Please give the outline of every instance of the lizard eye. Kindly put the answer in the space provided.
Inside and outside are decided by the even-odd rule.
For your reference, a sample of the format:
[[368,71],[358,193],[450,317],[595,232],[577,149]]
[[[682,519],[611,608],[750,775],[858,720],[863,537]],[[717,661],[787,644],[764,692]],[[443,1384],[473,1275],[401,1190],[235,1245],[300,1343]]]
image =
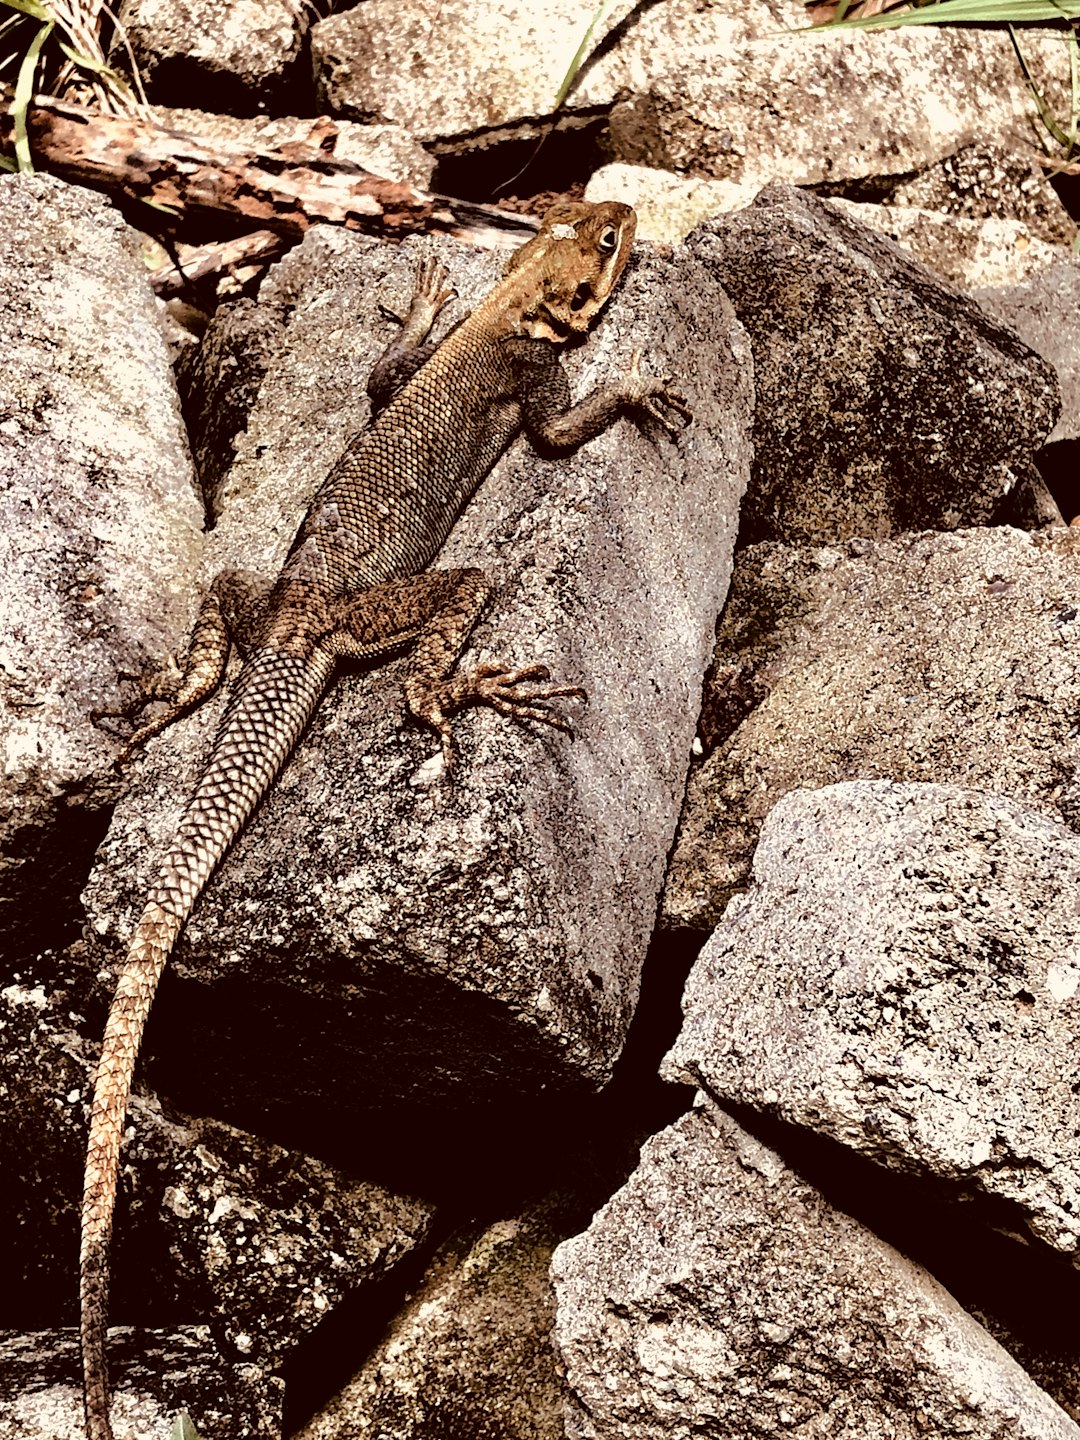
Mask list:
[[592,297],[592,289],[588,282],[582,282],[578,287],[570,303],[571,310],[575,312],[580,310]]
[[618,238],[618,230],[613,226],[607,226],[601,233],[598,242],[598,247],[604,254],[609,254],[616,249]]

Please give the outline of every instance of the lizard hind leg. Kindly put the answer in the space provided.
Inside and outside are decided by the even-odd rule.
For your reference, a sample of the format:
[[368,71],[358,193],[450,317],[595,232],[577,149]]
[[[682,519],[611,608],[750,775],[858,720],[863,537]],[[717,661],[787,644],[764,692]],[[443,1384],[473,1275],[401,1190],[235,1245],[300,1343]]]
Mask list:
[[114,763],[120,767],[152,737],[160,733],[183,715],[196,708],[219,688],[228,662],[231,643],[235,643],[242,654],[246,654],[253,643],[268,591],[267,585],[249,572],[227,571],[217,576],[201,606],[183,668],[175,667],[154,679],[145,687],[136,709],[154,700],[169,702],[162,712],[136,730],[129,738]]
[[549,703],[556,698],[587,698],[579,686],[547,685],[550,676],[546,666],[535,664],[517,668],[487,663],[462,672],[455,669],[459,655],[492,594],[492,587],[481,569],[434,570],[398,581],[377,585],[348,601],[337,619],[334,646],[339,654],[375,660],[411,642],[413,651],[404,689],[409,713],[439,734],[445,768],[452,767],[454,757],[452,716],[469,705],[486,704],[508,717],[546,724],[573,736],[569,721]]

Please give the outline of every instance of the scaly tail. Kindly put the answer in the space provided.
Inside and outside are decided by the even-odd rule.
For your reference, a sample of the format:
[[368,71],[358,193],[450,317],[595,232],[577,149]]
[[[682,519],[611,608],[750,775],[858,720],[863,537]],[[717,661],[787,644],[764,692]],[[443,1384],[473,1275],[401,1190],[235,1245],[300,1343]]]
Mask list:
[[81,1250],[81,1329],[87,1440],[113,1440],[105,1350],[108,1311],[109,1257],[121,1141],[132,1080],[142,1034],[161,973],[183,925],[209,877],[275,777],[321,697],[333,670],[334,658],[321,650],[305,659],[266,648],[251,657],[239,677],[205,769],[135,929],[108,1018],[96,1077],[85,1172]]

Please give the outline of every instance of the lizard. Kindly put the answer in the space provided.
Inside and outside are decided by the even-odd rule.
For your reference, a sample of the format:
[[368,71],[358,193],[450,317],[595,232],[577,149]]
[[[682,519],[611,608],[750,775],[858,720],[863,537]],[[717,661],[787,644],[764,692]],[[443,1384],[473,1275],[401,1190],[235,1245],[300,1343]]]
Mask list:
[[536,235],[511,255],[502,278],[474,310],[437,342],[429,340],[437,318],[457,297],[444,266],[429,259],[420,263],[407,313],[368,381],[373,419],[348,444],[309,505],[278,578],[240,627],[230,611],[230,581],[219,576],[202,603],[186,661],[163,712],[134,732],[117,763],[221,687],[233,644],[242,658],[212,747],[131,935],[107,1019],[92,1099],[81,1222],[80,1295],[85,1417],[87,1440],[112,1440],[106,1349],[110,1250],[122,1135],[142,1033],[160,977],[188,915],[235,837],[269,789],[344,659],[376,663],[408,649],[411,653],[404,684],[406,710],[438,735],[445,774],[455,761],[451,717],[466,706],[484,704],[511,718],[542,723],[573,735],[555,699],[585,696],[578,686],[554,685],[544,665],[456,667],[458,656],[493,590],[481,568],[429,569],[465,504],[519,431],[549,457],[570,453],[628,412],[651,418],[673,435],[691,413],[669,379],[645,376],[636,350],[627,371],[573,404],[560,356],[564,345],[587,330],[626,267],[636,231],[636,212],[621,203],[560,202],[546,214]]

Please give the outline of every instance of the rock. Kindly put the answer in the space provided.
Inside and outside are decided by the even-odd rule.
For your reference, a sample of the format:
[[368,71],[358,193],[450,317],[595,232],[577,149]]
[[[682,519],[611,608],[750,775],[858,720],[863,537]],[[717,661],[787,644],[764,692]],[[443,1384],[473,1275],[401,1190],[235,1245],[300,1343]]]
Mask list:
[[0,788],[0,932],[11,955],[70,939],[78,919],[77,896],[118,787],[110,764],[119,747],[113,736],[90,720],[93,709],[114,707],[130,694],[129,680],[159,666],[190,630],[195,611],[189,581],[202,545],[201,516],[165,342],[133,234],[104,199],[47,176],[0,177],[0,522],[0,699],[3,779]]
[[353,162],[380,176],[427,189],[431,184],[436,161],[404,128],[390,125],[357,124],[346,120],[313,119],[283,116],[244,118],[192,109],[156,107],[152,110],[157,121],[167,128],[204,137],[222,144],[253,151],[301,146],[320,151],[336,160]]
[[854,782],[788,794],[771,811],[754,856],[754,882],[746,895],[735,898],[693,969],[684,994],[684,1027],[662,1070],[667,1077],[704,1085],[716,1098],[753,1108],[839,1141],[881,1163],[945,1180],[962,1192],[1006,1202],[1006,1215],[1048,1246],[1075,1258],[1080,1250],[1080,1166],[1075,1141],[1080,1124],[1080,1059],[1076,1052],[1080,984],[1075,895],[1080,876],[1080,839],[1061,823],[1012,799],[953,786]]
[[[552,113],[559,86],[596,9],[585,0],[536,0],[526,8],[500,0],[443,5],[437,15],[401,7],[393,0],[365,0],[364,5],[326,17],[312,26],[311,43],[320,107],[336,114],[400,124],[422,141],[440,143],[466,137],[480,145],[535,132],[535,121]],[[576,110],[611,103],[613,76],[623,77],[628,62],[621,57],[591,65],[579,79],[565,122],[573,125]],[[631,0],[621,0],[604,14],[594,38],[599,45],[633,10]],[[677,9],[683,19],[691,7],[681,0]]]
[[552,1269],[557,1301],[556,1342],[570,1391],[566,1433],[570,1440],[637,1440],[641,1437],[828,1435],[833,1440],[922,1440],[922,1436],[1075,1440],[1080,1430],[929,1274],[830,1204],[716,1106],[701,1098],[691,1113],[645,1144],[639,1168],[580,1236],[558,1247]]
[[987,218],[1022,221],[1034,236],[1054,246],[1071,246],[1078,229],[1030,148],[1016,150],[978,142],[965,146],[931,166],[892,185],[882,201],[885,206],[913,207],[979,222]]
[[1080,439],[1080,324],[1077,319],[1080,308],[1080,261],[1067,258],[1010,286],[975,289],[973,298],[997,321],[1008,326],[1055,368],[1061,387],[1063,403],[1058,422],[1048,438],[1048,443]]
[[[225,1363],[216,1352],[204,1326],[168,1331],[111,1330],[109,1351],[120,1379],[113,1410],[114,1428],[127,1440],[160,1440],[174,1433],[174,1419],[180,1409],[198,1415],[199,1440],[280,1440],[282,1382],[256,1365]],[[85,1440],[78,1340],[76,1331],[20,1332],[7,1331],[0,1334],[0,1425],[7,1440]]]
[[[652,63],[634,70],[611,112],[611,147],[614,160],[716,179],[761,185],[776,180],[803,185],[840,182],[923,170],[979,136],[982,143],[1027,150],[1036,111],[1007,33],[925,26],[866,35],[845,31],[777,34],[782,24],[805,25],[804,8],[785,4],[781,20],[774,6],[746,4],[734,18],[728,10],[707,9],[697,32],[683,37],[676,23],[667,37],[653,35]],[[1061,64],[1060,44],[1051,34],[1029,31],[1024,43],[1034,76],[1059,113],[1068,113],[1067,72]]]
[[828,203],[783,186],[771,186],[746,210],[708,222],[691,236],[686,246],[725,287],[753,344],[756,388],[755,461],[740,528],[741,544],[766,539],[825,541],[929,527],[943,529],[986,522],[1001,499],[1031,467],[1032,457],[1055,422],[1060,402],[1054,370],[969,300],[956,294],[888,242],[857,225]]
[[761,823],[776,802],[789,790],[863,778],[951,783],[1013,795],[1080,829],[1080,794],[1072,777],[1080,767],[1080,745],[1071,718],[1080,706],[1072,638],[1080,606],[1080,535],[1061,530],[1038,537],[1006,529],[902,537],[890,542],[853,541],[847,550],[766,545],[741,551],[718,635],[715,688],[707,696],[702,728],[713,753],[692,772],[663,902],[665,925],[707,932],[717,923],[733,893],[745,887]]
[[[213,1324],[218,1344],[227,1362],[274,1366],[347,1295],[382,1278],[426,1239],[433,1207],[341,1173],[308,1155],[291,1151],[212,1119],[194,1118],[164,1107],[156,1096],[140,1088],[133,1098],[121,1164],[121,1189],[113,1264],[113,1317],[119,1321],[161,1325],[179,1316]],[[4,1125],[0,1133],[0,1165],[17,1182],[4,1187],[0,1213],[6,1313],[27,1330],[75,1320],[78,1216],[90,1083],[102,1023],[100,998],[88,991],[77,956],[58,956],[27,963],[0,993]]]
[[967,292],[984,286],[1013,286],[1035,276],[1061,259],[1064,249],[1039,238],[1025,221],[1003,218],[974,219],[915,207],[861,203],[835,198],[828,202],[859,223],[895,241],[903,250],[949,284]]
[[[296,0],[229,0],[225,5],[206,0],[123,0],[118,13],[148,97],[159,106],[180,106],[197,94],[204,110],[232,111],[250,116],[268,108],[280,112],[304,97],[309,87],[303,64],[310,12]],[[111,62],[125,66],[129,63],[125,48],[115,45]]]
[[586,187],[585,198],[590,201],[614,200],[632,205],[638,214],[638,237],[662,244],[679,243],[704,219],[743,208],[755,198],[761,187],[755,184],[688,178],[648,167],[615,163],[603,166],[592,175]]
[[567,1234],[565,1198],[532,1208],[524,1215],[456,1235],[439,1253],[424,1280],[406,1302],[380,1345],[349,1384],[297,1435],[296,1440],[333,1440],[342,1435],[394,1436],[394,1440],[412,1440],[427,1435],[512,1435],[519,1440],[563,1440],[563,1391],[551,1345],[553,1306],[548,1271],[555,1244]]
[[[421,1106],[507,1105],[604,1084],[626,1035],[682,791],[703,669],[724,587],[748,457],[749,355],[721,291],[696,261],[638,256],[593,343],[571,363],[577,393],[617,370],[640,345],[654,370],[676,372],[694,410],[694,423],[679,445],[623,422],[571,459],[545,463],[519,447],[502,463],[451,537],[440,564],[486,563],[502,589],[466,656],[546,662],[560,679],[589,689],[575,742],[475,711],[459,723],[460,762],[451,782],[437,776],[432,737],[402,726],[401,664],[337,684],[284,775],[198,908],[177,954],[176,981],[156,1006],[156,1084],[185,1103],[279,1135],[326,1131],[329,1144],[395,1102]],[[263,385],[222,491],[223,517],[213,534],[214,559],[273,574],[285,555],[302,508],[359,420],[365,337],[390,333],[377,304],[402,305],[418,253],[447,255],[466,304],[493,280],[491,258],[426,244],[391,249],[327,230],[312,234],[276,274],[267,299],[288,306],[290,327]],[[212,706],[149,747],[85,895],[93,927],[114,957],[200,765],[216,714]]]
[[[367,0],[312,26],[311,41],[320,105],[337,114],[399,123],[438,152],[473,149],[541,133],[551,120],[561,129],[582,126],[611,109],[611,146],[614,160],[758,187],[776,179],[805,184],[885,174],[905,176],[950,155],[977,135],[986,144],[1029,146],[1034,103],[1006,34],[926,28],[864,36],[846,32],[777,34],[781,26],[805,24],[804,7],[746,0],[735,9],[682,0],[636,9],[626,0],[604,11],[586,59],[557,113],[555,96],[597,8],[583,0],[537,0],[525,8],[500,0],[441,5],[436,18],[386,0]],[[1069,111],[1058,40],[1037,34],[1025,38],[1025,52],[1037,81],[1063,114]]]

